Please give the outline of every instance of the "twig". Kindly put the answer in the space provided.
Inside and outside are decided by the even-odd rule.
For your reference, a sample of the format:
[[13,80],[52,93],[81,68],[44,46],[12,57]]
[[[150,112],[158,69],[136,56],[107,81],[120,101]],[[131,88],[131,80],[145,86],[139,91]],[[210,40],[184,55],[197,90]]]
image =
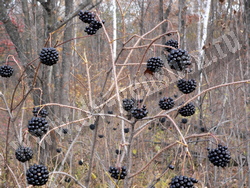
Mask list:
[[21,188],[20,184],[19,184],[17,179],[14,173],[10,167],[8,166],[10,165],[6,165],[11,173],[18,187],[19,188]]
[[[128,178],[132,178],[140,173],[148,167],[162,152],[176,145],[177,144],[181,143],[177,141],[175,141],[175,142],[167,146],[158,152],[147,164],[135,173],[129,176]],[[196,134],[185,137],[185,139],[195,138],[198,137],[202,137],[211,136],[211,133],[205,133],[203,134]]]
[[83,188],[87,188],[85,186],[81,184],[78,180],[71,175],[67,173],[63,172],[55,171],[48,173],[51,174],[60,174],[65,175],[69,177],[74,180],[77,184]]
[[[67,158],[70,153],[71,150],[73,146],[78,138],[80,134],[82,129],[84,126],[85,121],[84,121],[80,128],[80,130],[78,130],[78,134],[77,134],[72,142],[69,147],[64,157],[64,159],[63,159],[59,168],[59,171],[61,171],[63,168]],[[74,178],[73,178],[76,182],[77,183],[80,185],[82,185]],[[57,176],[56,176],[54,180],[54,182],[56,182]],[[40,144],[40,143],[42,140],[38,143]],[[56,172],[51,172],[54,173]],[[60,173],[61,173],[61,172],[57,172]]]
[[200,94],[198,94],[185,102],[184,104],[178,107],[181,108],[183,106],[184,106],[198,97],[203,94],[214,89],[217,89],[218,88],[227,86],[236,84],[247,83],[249,82],[250,84],[250,79],[248,80],[237,81],[235,82],[227,83],[215,86],[202,91]]

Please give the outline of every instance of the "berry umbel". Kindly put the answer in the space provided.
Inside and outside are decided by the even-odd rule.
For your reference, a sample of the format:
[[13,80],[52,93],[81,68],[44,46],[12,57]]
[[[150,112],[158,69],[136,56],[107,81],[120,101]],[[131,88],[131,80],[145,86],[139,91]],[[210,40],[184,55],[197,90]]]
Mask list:
[[209,160],[214,166],[223,167],[223,168],[229,163],[231,158],[230,153],[227,146],[223,146],[219,144],[218,147],[219,148],[213,149],[208,149],[209,153],[208,156]]
[[177,50],[171,50],[167,57],[168,63],[171,69],[178,70],[176,71],[181,71],[187,68],[189,64],[190,66],[191,64],[190,57],[187,51],[185,50],[179,49],[175,49]]
[[96,34],[97,31],[101,28],[102,28],[102,23],[104,24],[105,22],[103,19],[101,24],[101,22],[95,19],[95,14],[93,12],[87,11],[80,11],[78,15],[80,20],[81,20],[85,23],[86,23],[90,25],[86,27],[84,31],[89,35],[93,35]]
[[148,112],[145,105],[144,104],[142,108],[140,108],[136,107],[131,110],[131,113],[133,117],[137,119],[141,119],[147,116]]
[[33,156],[33,152],[31,148],[22,146],[18,148],[15,152],[16,159],[21,162],[25,162],[30,160],[30,158],[31,160]]
[[186,79],[181,79],[179,80],[178,81],[177,86],[181,92],[185,93],[183,94],[188,94],[192,92],[196,89],[196,81],[194,79],[184,80]]
[[136,100],[130,99],[125,98],[127,99],[123,99],[123,104],[122,104],[125,111],[129,111],[134,107],[135,101]]
[[33,111],[33,113],[35,117],[40,116],[44,118],[46,118],[48,115],[49,114],[45,108],[40,109],[40,107],[34,107],[32,113]]
[[109,168],[109,173],[110,173],[112,178],[119,180],[121,179],[125,179],[125,178],[127,174],[127,170],[125,166],[124,166],[120,168],[112,167]]
[[194,183],[199,183],[197,182],[199,181],[194,178],[189,178],[185,176],[176,176],[173,178],[172,179],[170,183],[170,188],[194,188]]
[[190,116],[192,116],[195,112],[195,105],[194,107],[193,103],[188,103],[188,104],[179,109],[178,111],[181,115],[185,117]]
[[58,59],[59,59],[59,55],[56,49],[52,47],[48,48],[43,48],[39,55],[40,57],[41,63],[42,63],[46,65],[51,66],[57,63]]
[[78,12],[79,19],[85,23],[91,24],[90,23],[95,20],[95,14],[92,12],[88,11],[84,11],[80,10],[79,14]]
[[40,165],[36,165],[36,164],[32,166],[27,170],[26,175],[26,177],[28,184],[36,186],[41,186],[46,184],[48,180],[49,176],[49,173],[46,166]]
[[[170,46],[177,49],[178,47],[178,41],[176,40],[171,39],[169,40],[165,43],[166,46]],[[169,52],[171,52],[172,48],[166,47],[165,50]]]
[[29,133],[33,135],[33,136],[40,137],[47,133],[49,127],[48,123],[46,119],[41,117],[33,117],[31,118],[33,119],[29,120],[28,125],[28,129]]
[[11,77],[14,71],[14,70],[11,66],[7,65],[4,65],[0,67],[0,76],[3,77]]
[[159,72],[163,66],[164,65],[162,59],[159,57],[150,57],[152,58],[148,59],[147,64],[147,69],[152,72]]
[[159,104],[160,108],[164,110],[168,110],[174,107],[174,101],[171,97],[167,98],[168,97],[162,97],[164,98],[160,99]]

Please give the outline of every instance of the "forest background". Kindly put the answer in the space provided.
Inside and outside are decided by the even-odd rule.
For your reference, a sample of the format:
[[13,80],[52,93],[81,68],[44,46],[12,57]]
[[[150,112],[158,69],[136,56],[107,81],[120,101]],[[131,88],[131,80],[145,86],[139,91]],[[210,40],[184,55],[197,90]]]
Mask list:
[[[161,0],[97,1],[85,0],[81,1],[53,0],[0,0],[0,66],[7,64],[14,68],[14,75],[10,78],[1,78],[0,91],[0,115],[1,119],[0,132],[0,187],[27,187],[25,172],[30,165],[36,163],[45,164],[51,172],[49,182],[43,187],[167,187],[172,178],[177,175],[184,175],[198,179],[197,187],[226,187],[233,188],[250,187],[250,158],[249,105],[250,101],[249,72],[250,18],[250,2],[246,0]],[[178,40],[180,48],[187,50],[192,58],[192,71],[188,73],[181,73],[169,68],[164,44],[171,39]],[[41,140],[28,134],[27,125],[32,116],[32,111],[35,106],[44,107],[49,112],[48,121],[51,129]],[[122,99],[131,98],[142,99],[148,110],[148,117],[141,121],[133,122],[122,108]],[[225,168],[214,167],[207,158],[207,148],[215,148],[218,142],[229,147],[231,154],[230,164]],[[96,13],[97,17],[105,21],[104,27],[94,35],[87,35],[84,31],[86,25],[77,16],[80,10],[90,10]],[[56,47],[60,55],[58,63],[52,66],[46,66],[40,63],[39,54],[43,47]],[[177,115],[178,105],[191,100],[196,105],[196,113],[188,119],[187,125],[182,123],[183,116]],[[197,89],[189,95],[183,95],[176,86],[176,81],[181,78],[194,78],[197,83]],[[162,71],[153,75],[145,74],[147,59],[160,56],[166,65]],[[33,160],[23,164],[15,159],[15,150],[21,145],[30,146],[34,152]],[[109,166],[128,166],[128,175],[124,181],[115,182],[108,174]],[[175,98],[176,106],[174,110],[162,112],[158,105],[159,99],[165,96]],[[94,131],[89,128],[89,124],[96,124]],[[173,171],[167,167],[171,164],[176,167]],[[71,182],[65,182],[65,177],[71,177]],[[129,133],[124,133],[124,128],[129,128]],[[62,129],[69,129],[68,133],[64,134]],[[61,149],[60,154],[56,149]]]

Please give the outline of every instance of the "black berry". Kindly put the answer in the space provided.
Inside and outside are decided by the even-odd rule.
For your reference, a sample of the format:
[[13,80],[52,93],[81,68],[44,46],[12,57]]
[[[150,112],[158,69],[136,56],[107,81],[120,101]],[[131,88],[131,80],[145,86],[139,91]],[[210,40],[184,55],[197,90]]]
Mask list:
[[166,119],[165,117],[161,118],[160,117],[160,122],[163,123],[167,120]]
[[78,163],[79,165],[83,165],[83,161],[81,160],[79,160]]
[[43,48],[39,55],[40,55],[41,64],[42,63],[46,65],[51,66],[57,63],[58,59],[59,59],[59,55],[56,49],[51,47],[49,48]]
[[103,138],[105,136],[103,135],[98,135],[99,138]]
[[129,132],[129,128],[124,128],[124,133],[128,133]]
[[196,81],[193,79],[187,80],[183,79],[179,79],[181,80],[178,80],[177,86],[181,92],[184,92],[182,93],[187,94],[193,92],[196,88]]
[[[170,46],[176,48],[177,50],[178,46],[178,41],[176,40],[171,39],[169,40],[165,43],[166,46]],[[169,53],[172,49],[172,48],[167,47],[165,48]]]
[[131,110],[131,113],[133,117],[137,119],[141,119],[147,116],[148,112],[145,105],[144,104],[142,108],[140,108],[136,107]]
[[215,166],[222,167],[224,168],[229,163],[231,158],[230,153],[228,150],[228,147],[224,146],[223,146],[219,144],[218,147],[219,148],[213,149],[208,149],[209,152],[208,157],[210,162]]
[[172,170],[174,170],[174,166],[173,165],[169,165],[168,168]]
[[57,148],[56,151],[59,153],[61,153],[62,149],[61,148]]
[[68,129],[62,129],[63,134],[67,134],[68,133]]
[[167,98],[168,97],[162,97],[164,98],[160,99],[159,104],[160,108],[164,110],[168,110],[174,107],[174,101],[171,97]]
[[16,159],[21,162],[25,162],[30,160],[30,158],[31,160],[33,156],[33,152],[31,148],[27,147],[24,147],[22,146],[18,148],[15,152]]
[[183,118],[181,122],[184,124],[186,124],[188,121],[188,119],[184,118]]
[[31,118],[33,119],[29,120],[28,125],[28,129],[29,133],[33,135],[33,136],[40,137],[47,133],[49,127],[48,123],[46,119],[41,117],[33,117]]
[[113,114],[113,111],[108,111],[108,114]]
[[188,104],[179,109],[178,111],[181,115],[185,117],[190,116],[192,116],[195,112],[195,105],[194,107],[193,103],[188,103]]
[[88,127],[92,130],[96,129],[95,128],[95,125],[93,124],[92,124]]
[[121,154],[122,151],[117,149],[116,148],[115,152],[117,155]]
[[36,165],[36,164],[32,166],[27,170],[26,175],[26,177],[28,184],[36,186],[41,186],[46,184],[48,180],[49,176],[49,173],[46,166],[40,165]]
[[205,132],[206,130],[206,128],[204,127],[202,127],[200,128],[201,132]]
[[63,180],[66,180],[64,181],[68,183],[72,180],[71,179],[70,177],[67,177]]
[[14,71],[14,70],[11,66],[7,65],[4,65],[0,67],[0,76],[3,77],[11,77]]
[[152,72],[159,72],[163,66],[164,65],[162,59],[159,57],[153,57],[149,59],[148,58],[147,65],[147,69],[151,71]]
[[171,69],[176,69],[174,70],[180,71],[184,70],[189,65],[191,65],[190,57],[187,51],[186,50],[178,49],[176,50],[171,50],[169,54],[168,55],[168,59],[167,57],[168,63]]

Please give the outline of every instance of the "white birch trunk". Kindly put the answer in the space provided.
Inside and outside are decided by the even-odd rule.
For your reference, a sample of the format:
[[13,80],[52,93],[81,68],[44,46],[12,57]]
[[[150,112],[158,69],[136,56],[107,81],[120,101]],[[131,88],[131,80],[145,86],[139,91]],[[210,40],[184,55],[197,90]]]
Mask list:
[[[204,51],[202,48],[204,46],[207,39],[207,33],[209,17],[209,14],[211,6],[211,0],[207,0],[206,5],[204,5],[205,12],[206,13],[202,15],[203,3],[203,1],[199,0],[198,1],[198,10],[200,18],[198,25],[197,31],[197,35],[198,47],[200,53],[199,54],[197,66],[198,66],[198,71],[201,71],[203,67]],[[203,77],[202,73],[200,73],[199,80],[198,93],[202,92],[200,88],[202,83]],[[202,22],[203,24],[203,30],[202,27]],[[201,31],[202,29],[202,33]]]
[[116,1],[114,0],[112,0],[113,8],[113,54],[112,54],[115,61],[116,56],[117,46],[117,40],[116,42],[117,36],[117,22],[116,9],[117,9],[116,5]]

